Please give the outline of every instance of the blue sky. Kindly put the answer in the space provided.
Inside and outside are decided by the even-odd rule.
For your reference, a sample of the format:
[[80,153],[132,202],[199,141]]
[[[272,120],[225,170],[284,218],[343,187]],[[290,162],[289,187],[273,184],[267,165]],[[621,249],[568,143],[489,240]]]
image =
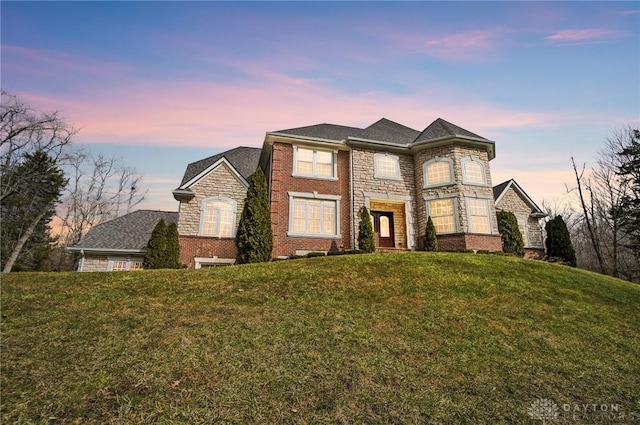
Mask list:
[[571,157],[591,165],[605,138],[618,128],[640,125],[640,4],[636,2],[76,2],[1,2],[1,87],[44,111],[58,110],[80,131],[75,140],[99,152],[118,154],[144,174],[150,192],[142,208],[177,210],[170,191],[178,186],[186,164],[237,146],[262,146],[265,132],[326,122],[363,128],[384,117],[421,131],[439,116],[496,142],[496,157],[490,164],[494,185],[513,177],[538,203],[563,198],[566,183],[572,183]]

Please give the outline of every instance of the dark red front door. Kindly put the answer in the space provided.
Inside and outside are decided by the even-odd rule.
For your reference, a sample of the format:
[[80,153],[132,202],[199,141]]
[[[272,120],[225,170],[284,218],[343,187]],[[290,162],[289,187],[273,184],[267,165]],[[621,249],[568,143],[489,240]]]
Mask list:
[[379,247],[395,247],[394,232],[393,213],[391,212],[372,211],[372,215],[374,220],[374,230],[376,237],[376,245]]

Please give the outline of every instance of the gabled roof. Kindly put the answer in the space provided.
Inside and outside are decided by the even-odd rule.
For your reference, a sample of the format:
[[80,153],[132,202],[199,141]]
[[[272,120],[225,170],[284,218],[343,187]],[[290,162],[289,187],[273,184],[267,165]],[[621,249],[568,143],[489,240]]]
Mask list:
[[510,188],[513,188],[514,190],[524,201],[531,209],[531,215],[538,218],[546,217],[548,215],[537,206],[537,205],[526,193],[518,184],[513,178],[509,180],[504,182],[493,187],[493,191],[495,202],[497,205]]
[[67,248],[71,251],[106,251],[139,252],[144,251],[154,228],[162,218],[168,224],[173,223],[177,224],[178,218],[178,212],[146,210],[139,210],[100,224],[94,227],[74,246]]
[[359,139],[379,141],[404,145],[408,145],[412,143],[421,132],[410,128],[403,125],[384,118],[383,118],[365,129],[358,135],[350,136]]
[[340,142],[351,136],[356,136],[362,132],[363,130],[359,128],[324,123],[320,124],[270,132],[270,134],[275,134],[297,136],[308,138],[336,141]]
[[489,141],[483,137],[469,131],[447,121],[441,118],[438,118],[432,123],[415,139],[414,143],[428,142],[431,141],[446,138],[468,138]]
[[206,170],[211,166],[223,158],[227,160],[244,179],[248,181],[257,168],[258,163],[261,152],[261,148],[243,147],[238,147],[189,164],[187,166],[180,187],[194,178]]

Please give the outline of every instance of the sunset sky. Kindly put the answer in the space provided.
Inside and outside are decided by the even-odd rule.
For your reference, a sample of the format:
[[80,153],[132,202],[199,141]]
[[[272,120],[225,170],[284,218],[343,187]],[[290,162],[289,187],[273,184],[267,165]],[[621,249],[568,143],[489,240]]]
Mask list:
[[624,126],[640,126],[640,3],[636,2],[103,2],[1,2],[1,86],[42,111],[57,110],[80,131],[75,142],[90,145],[94,151],[120,155],[143,174],[150,193],[141,208],[178,210],[170,191],[179,185],[186,164],[237,146],[261,146],[266,132],[321,123],[365,127],[384,117],[421,131],[439,117],[496,142],[496,159],[490,162],[494,185],[513,177],[539,203],[561,198],[572,179],[570,156],[591,165],[605,138]]

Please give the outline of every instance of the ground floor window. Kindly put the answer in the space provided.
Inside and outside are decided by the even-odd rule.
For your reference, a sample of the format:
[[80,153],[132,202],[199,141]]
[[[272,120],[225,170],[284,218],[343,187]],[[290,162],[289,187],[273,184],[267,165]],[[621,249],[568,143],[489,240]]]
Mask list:
[[[297,196],[290,196],[289,236],[327,237],[339,237],[339,199],[323,199],[321,195],[310,194],[315,198],[308,198]],[[336,198],[335,196],[326,195],[327,197]]]
[[143,265],[141,260],[116,259],[109,259],[108,262],[108,271],[130,271],[141,270],[143,269]]
[[433,223],[437,233],[453,233],[456,231],[455,218],[454,198],[448,198],[444,199],[438,199],[427,201],[428,215],[431,216]]
[[479,233],[490,234],[491,232],[490,210],[488,200],[484,199],[467,199],[468,214],[469,220],[469,233]]
[[522,236],[524,247],[528,247],[529,245],[528,235],[526,221],[527,223],[527,219],[521,216],[517,216],[518,226]]

